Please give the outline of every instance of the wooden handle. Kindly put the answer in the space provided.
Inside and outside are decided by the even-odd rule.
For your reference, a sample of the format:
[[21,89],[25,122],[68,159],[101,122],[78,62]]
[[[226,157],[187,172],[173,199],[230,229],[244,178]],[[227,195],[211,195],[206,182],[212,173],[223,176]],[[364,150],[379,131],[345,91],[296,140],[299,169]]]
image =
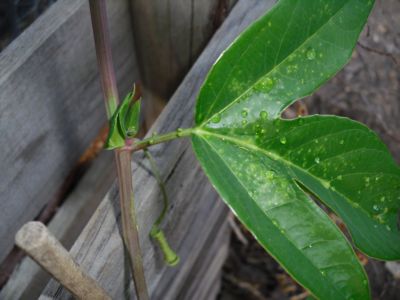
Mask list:
[[52,234],[48,230],[45,225],[39,222],[27,222],[17,233],[15,239],[16,245],[26,252],[26,253],[56,279],[78,299],[111,299],[103,289],[91,278],[82,271],[72,258],[68,252]]

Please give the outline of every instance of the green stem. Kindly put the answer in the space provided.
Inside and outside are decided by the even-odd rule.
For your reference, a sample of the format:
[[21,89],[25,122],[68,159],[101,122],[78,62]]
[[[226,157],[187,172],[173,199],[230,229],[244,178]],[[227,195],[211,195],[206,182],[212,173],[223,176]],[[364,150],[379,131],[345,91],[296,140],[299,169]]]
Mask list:
[[135,142],[132,146],[130,150],[133,152],[145,149],[151,146],[173,140],[179,138],[187,137],[188,136],[192,135],[194,128],[187,128],[185,129],[179,128],[175,131],[164,134],[158,135],[154,135],[148,138]]
[[160,188],[162,194],[163,200],[163,208],[159,216],[153,225],[154,226],[159,226],[163,220],[167,212],[168,208],[168,196],[167,194],[165,185],[161,177],[159,170],[153,157],[150,152],[146,149],[144,149],[144,153],[147,159],[149,160],[152,171]]
[[151,230],[150,235],[155,241],[157,241],[160,248],[163,253],[165,263],[170,266],[174,266],[178,264],[180,260],[179,256],[173,251],[168,242],[165,236],[163,231],[160,226],[167,212],[168,208],[168,197],[165,186],[158,168],[156,163],[153,157],[150,152],[146,149],[144,149],[144,153],[150,163],[150,166],[155,177],[158,183],[162,193],[163,199],[163,208],[159,216],[153,225]]
[[163,253],[165,263],[170,266],[175,266],[179,263],[180,259],[178,255],[171,249],[166,239],[163,231],[157,226],[153,226],[153,227],[150,234],[152,238],[154,238],[158,243]]

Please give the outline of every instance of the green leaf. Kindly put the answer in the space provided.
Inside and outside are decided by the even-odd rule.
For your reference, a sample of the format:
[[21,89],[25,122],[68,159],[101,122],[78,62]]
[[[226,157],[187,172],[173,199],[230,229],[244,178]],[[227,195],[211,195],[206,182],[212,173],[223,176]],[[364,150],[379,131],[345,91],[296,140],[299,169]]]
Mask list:
[[293,180],[280,170],[278,164],[260,151],[247,147],[248,143],[238,144],[230,138],[223,140],[217,133],[209,132],[199,132],[193,138],[193,144],[196,154],[209,178],[219,193],[232,210],[253,234],[258,241],[288,272],[295,279],[320,299],[370,299],[367,278],[351,247],[341,233],[324,212],[311,200],[304,193]]
[[370,256],[381,259],[390,260],[400,260],[400,233],[397,223],[400,206],[400,170],[392,158],[386,147],[373,132],[360,123],[344,118],[332,116],[314,116],[292,120],[277,119],[273,121],[261,118],[243,127],[217,128],[205,128],[195,133],[207,140],[211,137],[220,139],[224,143],[232,143],[243,149],[261,154],[269,158],[271,165],[275,170],[296,182],[300,183],[320,199],[342,218],[349,230],[357,247]]
[[396,222],[399,209],[399,170],[385,147],[374,134],[362,125],[344,118],[322,116],[289,120],[280,119],[281,112],[296,100],[310,94],[335,74],[348,61],[374,1],[360,0],[319,0],[307,1],[281,0],[273,9],[244,32],[219,59],[210,72],[199,94],[195,114],[196,127],[192,141],[195,152],[207,175],[224,200],[255,236],[263,247],[274,256],[293,277],[320,299],[370,299],[368,284],[364,272],[345,237],[306,193],[313,193],[345,221],[356,244],[361,250],[372,256],[385,259],[400,259],[399,231]]
[[121,118],[121,123],[125,129],[126,135],[129,137],[134,137],[137,133],[139,128],[140,114],[141,103],[141,99],[138,100],[126,108],[126,112],[120,115],[125,117]]
[[105,149],[109,150],[122,147],[125,145],[125,138],[124,133],[120,125],[119,118],[119,108],[118,108],[113,115],[109,121],[109,131],[108,136],[105,143]]
[[349,59],[358,37],[373,5],[373,1],[365,0],[314,0],[310,1],[280,0],[269,13],[257,21],[237,39],[214,66],[208,76],[200,92],[196,108],[196,125],[204,124],[213,119],[217,120],[224,117],[226,123],[233,110],[241,111],[249,105],[269,111],[269,118],[275,118],[279,116],[282,110],[297,99],[308,95],[334,75]]
[[125,145],[126,138],[132,138],[137,134],[139,127],[141,100],[134,102],[135,94],[135,86],[133,90],[126,96],[121,104],[117,109],[111,118],[109,122],[109,133],[105,144],[105,148],[109,150],[122,147]]

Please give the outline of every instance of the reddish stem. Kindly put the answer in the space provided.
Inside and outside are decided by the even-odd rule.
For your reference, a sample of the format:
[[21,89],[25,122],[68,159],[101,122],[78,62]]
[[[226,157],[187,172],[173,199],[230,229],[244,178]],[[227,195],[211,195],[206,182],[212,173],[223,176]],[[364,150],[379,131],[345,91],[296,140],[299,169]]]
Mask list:
[[[148,295],[143,266],[135,213],[134,198],[132,184],[131,155],[129,151],[123,150],[115,150],[115,158],[117,166],[119,185],[123,235],[123,240],[130,257],[130,265],[133,276],[137,298],[140,300],[148,300]],[[107,20],[105,0],[89,0],[95,44],[101,80],[107,112],[108,118],[110,118],[116,109],[119,101],[114,70],[113,66]]]

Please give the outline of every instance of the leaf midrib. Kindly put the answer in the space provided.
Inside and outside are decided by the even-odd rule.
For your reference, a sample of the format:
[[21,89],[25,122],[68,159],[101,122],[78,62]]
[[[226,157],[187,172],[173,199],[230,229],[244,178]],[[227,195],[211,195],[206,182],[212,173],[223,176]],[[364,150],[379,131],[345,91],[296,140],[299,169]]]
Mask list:
[[[263,75],[258,79],[247,89],[242,93],[239,95],[230,103],[225,107],[219,111],[213,114],[207,119],[205,120],[199,125],[198,126],[202,127],[207,123],[214,117],[219,114],[220,114],[232,106],[238,101],[256,85],[264,78],[270,75],[274,70],[278,68],[290,58],[292,54],[299,50],[302,47],[309,41],[317,35],[333,18],[337,16],[338,13],[342,11],[343,8],[351,2],[351,1],[344,3],[327,21],[312,34],[307,38],[297,47],[285,58],[280,62],[279,63],[274,65],[268,72]],[[235,65],[235,67],[239,65]],[[218,94],[217,99],[219,96]],[[277,56],[279,55],[278,53]]]

